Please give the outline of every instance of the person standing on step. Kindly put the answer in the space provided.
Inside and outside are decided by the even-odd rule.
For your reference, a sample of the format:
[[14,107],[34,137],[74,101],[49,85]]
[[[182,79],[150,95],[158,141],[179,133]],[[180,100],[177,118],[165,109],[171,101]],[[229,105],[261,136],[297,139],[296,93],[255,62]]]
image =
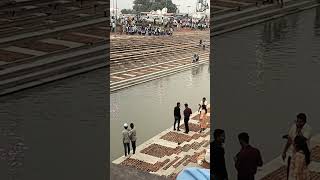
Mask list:
[[127,156],[127,154],[130,155],[130,139],[129,134],[128,125],[126,122],[124,125],[124,130],[122,132],[122,139],[124,147],[125,152],[125,156]]
[[132,122],[130,125],[131,130],[129,131],[129,135],[132,146],[133,152],[133,154],[135,154],[136,146],[136,138],[137,140],[136,135],[136,128],[135,130],[134,125]]
[[176,130],[176,125],[175,127],[176,123],[178,124],[177,131],[180,131],[179,127],[180,128],[181,113],[180,110],[180,102],[177,102],[177,105],[174,109],[174,130]]
[[192,115],[192,110],[189,108],[187,103],[185,103],[184,117],[185,131],[184,133],[188,134],[189,130],[189,127],[188,122],[190,118],[191,113]]
[[225,142],[225,131],[221,129],[216,129],[214,132],[213,137],[214,135],[214,141],[210,143],[211,150],[212,150],[210,163],[213,177],[214,180],[228,180],[228,175],[226,167],[225,158],[225,151],[223,145]]
[[306,140],[307,139],[302,136],[296,136],[294,140],[294,153],[292,157],[292,161],[290,167],[290,174],[288,179],[291,180],[310,180],[311,178],[310,172],[308,168],[308,167],[310,164],[311,160],[311,156],[310,151],[307,144]]
[[[312,134],[312,128],[307,124],[306,120],[307,118],[305,113],[299,113],[296,117],[298,118],[297,119],[294,125],[292,125],[289,131],[288,136],[287,142],[286,144],[283,152],[282,155],[283,160],[286,161],[287,165],[287,178],[289,177],[290,171],[290,167],[292,156],[294,153],[294,140],[296,136],[304,136],[302,137],[306,138],[307,144],[310,148],[310,141]],[[288,155],[287,157],[287,153],[288,151]]]
[[237,170],[238,174],[238,180],[253,180],[255,179],[255,175],[257,171],[257,168],[262,166],[264,164],[263,163],[260,151],[249,144],[249,136],[246,132],[238,134],[238,138],[241,146],[241,149],[234,159],[235,161],[235,166]]
[[200,133],[204,131],[207,125],[207,110],[206,105],[202,105],[202,107],[199,118],[200,128],[200,130],[201,128]]

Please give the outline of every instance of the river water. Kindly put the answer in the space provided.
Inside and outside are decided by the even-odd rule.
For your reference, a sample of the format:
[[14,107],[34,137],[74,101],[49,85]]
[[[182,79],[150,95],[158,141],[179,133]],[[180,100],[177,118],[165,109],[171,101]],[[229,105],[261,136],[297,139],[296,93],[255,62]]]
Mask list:
[[281,138],[296,118],[296,114],[304,111],[307,115],[307,121],[312,126],[315,133],[320,132],[320,114],[319,110],[320,94],[320,7],[268,22],[215,37],[213,41],[213,58],[214,62],[212,77],[213,88],[211,92],[214,97],[213,108],[215,126],[226,130],[226,155],[229,172],[231,179],[235,179],[235,170],[233,164],[233,158],[240,148],[237,138],[238,133],[244,131],[249,133],[252,144],[261,150],[265,163],[281,154],[284,142]]
[[106,137],[108,120],[106,119],[107,103],[107,77],[108,73],[106,68],[95,71],[30,89],[5,96],[0,97],[0,179],[7,180],[27,179],[40,180],[73,180],[104,179],[106,173],[107,141]]
[[210,99],[210,72],[209,65],[200,65],[189,70],[170,76],[125,89],[110,95],[110,159],[114,160],[125,154],[122,142],[122,133],[124,123],[134,123],[137,133],[137,146],[168,128],[173,126],[173,110],[177,102],[181,102],[181,109],[184,109],[183,103],[187,102],[192,110],[196,111],[200,102],[203,97]]

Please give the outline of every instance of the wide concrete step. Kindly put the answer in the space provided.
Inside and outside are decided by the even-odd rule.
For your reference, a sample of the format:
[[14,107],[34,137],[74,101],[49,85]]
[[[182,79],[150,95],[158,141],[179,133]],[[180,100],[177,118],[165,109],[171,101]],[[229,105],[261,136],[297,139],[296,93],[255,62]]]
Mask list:
[[8,79],[1,81],[0,82],[1,89],[6,89],[10,88],[34,81],[36,81],[49,77],[61,74],[66,72],[70,72],[76,70],[94,65],[104,63],[106,64],[107,61],[105,55],[94,56],[96,57],[79,59],[78,61],[75,61],[58,65],[53,67],[35,71],[30,73],[18,76]]
[[218,33],[219,31],[223,31],[227,29],[233,28],[237,26],[240,26],[247,23],[251,23],[256,21],[260,21],[260,20],[281,14],[289,14],[293,12],[294,11],[299,11],[299,8],[309,6],[316,3],[316,1],[304,1],[290,5],[288,5],[283,8],[279,8],[268,11],[265,11],[265,12],[245,17],[231,21],[230,21],[213,26],[213,31],[211,31],[211,34],[214,35]]
[[179,72],[187,70],[200,65],[200,64],[204,64],[209,62],[208,58],[204,60],[202,60],[197,63],[183,65],[176,68],[171,69],[158,72],[157,72],[143,76],[138,77],[133,79],[129,79],[129,80],[116,83],[112,83],[110,86],[110,92],[112,93],[126,88],[140,84],[147,82],[164,77],[175,74]]
[[80,52],[72,52],[68,54],[63,54],[59,56],[44,58],[39,61],[31,62],[33,63],[24,64],[19,66],[15,66],[11,68],[3,69],[5,70],[0,71],[0,81],[8,79],[14,77],[30,73],[39,70],[52,67],[66,63],[76,61],[80,59],[97,56],[102,55],[104,55],[107,59],[107,51],[104,46],[100,46],[95,49],[84,50]]
[[225,7],[232,8],[240,6],[246,6],[250,4],[246,3],[240,2],[228,0],[214,0],[213,3],[215,5]]
[[[215,16],[213,17],[213,21],[214,25],[216,25],[227,22],[227,21],[231,21],[243,18],[243,17],[255,15],[270,11],[279,9],[279,5],[276,4],[260,5],[257,7],[255,5],[250,8],[236,12],[231,14],[227,14],[219,16]],[[304,0],[293,0],[285,3],[285,7],[302,2],[307,2]]]

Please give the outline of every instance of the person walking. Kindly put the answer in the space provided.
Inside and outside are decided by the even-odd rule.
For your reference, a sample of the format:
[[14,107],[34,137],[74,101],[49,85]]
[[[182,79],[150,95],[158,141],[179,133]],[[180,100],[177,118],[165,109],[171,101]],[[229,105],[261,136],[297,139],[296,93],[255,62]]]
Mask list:
[[185,131],[184,133],[188,134],[189,130],[189,127],[188,122],[190,118],[191,113],[192,115],[192,110],[189,108],[187,103],[185,103],[184,117]]
[[129,132],[129,137],[132,145],[133,153],[134,154],[135,154],[136,146],[136,138],[137,140],[136,135],[136,128],[135,130],[134,125],[132,122],[130,125],[131,130]]
[[129,134],[128,125],[126,122],[124,125],[124,130],[122,132],[122,139],[124,147],[125,152],[125,156],[127,156],[127,154],[130,155],[130,141]]
[[210,146],[212,151],[211,155],[211,159],[212,163],[210,161],[211,169],[213,174],[214,180],[228,180],[228,175],[226,167],[225,158],[225,151],[223,147],[223,145],[225,142],[225,134],[224,130],[220,129],[216,129],[214,132],[214,141],[210,143]]
[[302,136],[296,136],[294,140],[294,153],[292,157],[292,161],[290,167],[290,174],[288,179],[291,180],[310,180],[310,173],[308,167],[308,166],[310,163],[310,151],[307,144],[306,140],[307,139]]
[[202,105],[202,109],[200,113],[199,119],[200,127],[201,128],[200,133],[205,130],[207,123],[207,112],[206,105]]
[[263,164],[262,158],[259,150],[253,147],[249,144],[249,135],[246,133],[240,133],[238,136],[239,141],[241,146],[241,149],[234,159],[235,161],[235,166],[238,172],[238,180],[253,180],[255,179],[255,175],[257,171],[257,167],[261,167]]
[[[307,118],[305,113],[299,113],[296,117],[298,118],[297,119],[290,129],[288,135],[288,139],[283,151],[282,156],[283,160],[287,162],[287,179],[289,178],[290,168],[291,159],[294,152],[294,140],[296,136],[302,136],[305,138],[306,138],[307,145],[309,146],[311,137],[312,135],[312,128],[306,123],[307,119],[306,121]],[[288,151],[288,155],[287,157],[287,153]]]
[[177,102],[177,105],[174,109],[174,130],[176,130],[176,123],[178,124],[177,129],[177,131],[180,131],[180,123],[181,117],[180,106],[180,102]]

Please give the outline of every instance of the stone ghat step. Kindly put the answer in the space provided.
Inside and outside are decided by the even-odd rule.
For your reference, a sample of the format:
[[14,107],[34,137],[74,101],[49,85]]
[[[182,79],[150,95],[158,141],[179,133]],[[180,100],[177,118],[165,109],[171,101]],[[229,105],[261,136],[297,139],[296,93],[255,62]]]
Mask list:
[[0,81],[2,81],[19,76],[30,73],[33,73],[40,69],[44,69],[54,67],[55,65],[59,65],[70,62],[77,61],[77,59],[81,59],[90,57],[94,57],[96,55],[104,55],[106,59],[107,58],[107,54],[106,56],[107,51],[106,47],[103,45],[94,48],[78,51],[63,54],[59,54],[55,56],[50,56],[46,58],[43,58],[38,61],[30,62],[32,63],[23,64],[9,68],[4,69],[0,71]]
[[[246,9],[243,9],[242,7],[241,11],[239,11],[235,9],[236,11],[228,13],[226,13],[222,15],[216,15],[211,19],[216,23],[214,24],[224,23],[228,21],[244,18],[244,17],[254,15],[260,14],[265,12],[277,9],[279,9],[279,5],[275,4],[270,4],[260,5],[257,7],[254,3],[250,8]],[[288,0],[290,1],[285,1],[285,5],[284,8],[291,5],[296,4],[300,2],[305,2],[305,0]],[[313,1],[311,0],[306,0],[309,1]]]
[[[39,11],[44,12],[50,12],[52,8],[43,9],[39,10],[35,10],[31,13],[27,15],[23,14],[22,16],[13,18],[9,17],[5,17],[10,20],[8,23],[2,24],[0,26],[1,29],[7,28],[20,27],[24,29],[35,27],[35,25],[40,25],[39,22],[43,23],[43,25],[47,25],[50,21],[55,23],[51,26],[55,26],[60,23],[69,19],[81,18],[79,14],[83,14],[96,15],[92,13],[93,11],[93,7],[88,7],[90,8],[85,8],[73,10],[65,9],[57,14],[53,14],[49,16],[48,14],[42,13],[38,13]],[[96,10],[96,14],[98,14],[102,15],[102,13],[105,8],[106,7],[98,7]],[[5,32],[3,32],[0,34],[10,33],[9,31]],[[90,17],[93,18],[94,16]]]
[[312,0],[313,1],[307,1],[301,2],[287,6],[283,8],[274,9],[266,12],[255,15],[248,16],[242,17],[244,18],[234,20],[219,24],[214,27],[213,26],[213,31],[211,32],[213,36],[220,34],[220,33],[225,31],[238,29],[247,26],[252,25],[256,23],[266,21],[266,19],[268,19],[276,17],[282,15],[284,15],[297,12],[297,11],[301,11],[300,7],[310,6],[312,5],[316,2]]
[[[265,177],[264,177],[259,180],[287,180],[286,175],[287,177],[286,172],[286,166],[283,166],[281,167],[275,171],[271,173]],[[319,180],[320,178],[320,172],[318,172],[310,171],[310,173],[311,179],[309,180]]]
[[104,62],[105,62],[105,56],[103,55],[99,55],[101,56],[96,56],[92,58],[78,59],[76,61],[72,61],[58,65],[46,68],[42,70],[38,70],[24,75],[17,76],[14,78],[9,79],[1,81],[0,82],[0,86],[4,89],[10,89],[15,87],[35,81],[40,81],[38,80],[44,79],[48,77],[58,75],[69,71],[71,72],[75,70],[76,70],[93,65],[100,64]]
[[240,2],[242,1],[230,0],[214,0],[213,3],[215,5],[225,7],[230,7],[228,8],[232,7],[245,6],[250,4],[251,3]]
[[110,86],[110,92],[112,93],[123,89],[128,88],[132,86],[140,84],[157,79],[171,75],[175,74],[182,71],[190,69],[193,67],[198,66],[198,65],[208,63],[208,60],[202,60],[204,61],[200,61],[196,64],[191,64],[193,65],[188,64],[186,65],[182,65],[178,67],[172,69],[166,70],[159,72],[152,73],[144,76],[141,76],[137,78],[129,79],[129,81],[123,81],[116,83],[112,83]]
[[105,60],[105,58],[95,61],[84,61],[67,64],[64,66],[51,69],[51,71],[47,71],[48,73],[49,74],[44,74],[40,76],[32,81],[29,81],[25,83],[11,87],[12,88],[1,89],[0,94],[0,96],[5,95],[19,91],[29,88],[41,85],[55,81],[73,76],[91,71],[101,68],[107,67],[107,63],[103,60]]

